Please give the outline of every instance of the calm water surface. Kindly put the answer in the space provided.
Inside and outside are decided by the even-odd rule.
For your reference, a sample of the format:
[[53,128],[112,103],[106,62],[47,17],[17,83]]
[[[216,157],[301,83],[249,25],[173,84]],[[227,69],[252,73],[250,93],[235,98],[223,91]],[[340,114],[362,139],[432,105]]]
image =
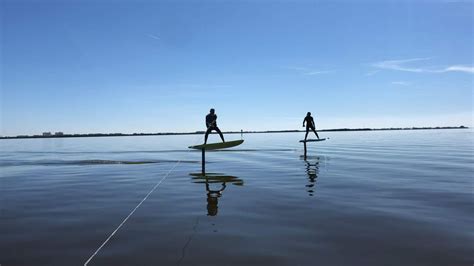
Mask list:
[[[244,144],[231,150],[206,153],[206,176],[201,175],[201,152],[187,150],[187,146],[202,142],[202,136],[172,136],[9,140],[0,140],[0,265],[83,265],[90,259],[88,265],[472,265],[474,250],[473,212],[474,132],[470,130],[428,130],[424,131],[327,132],[319,134],[331,140],[308,144],[308,158],[302,158],[303,146],[297,141],[305,134],[246,134]],[[109,237],[154,187],[157,187],[113,235]],[[227,135],[227,139],[240,139],[240,135]],[[109,238],[106,244],[94,255],[97,249]],[[219,140],[215,134],[209,140]]]

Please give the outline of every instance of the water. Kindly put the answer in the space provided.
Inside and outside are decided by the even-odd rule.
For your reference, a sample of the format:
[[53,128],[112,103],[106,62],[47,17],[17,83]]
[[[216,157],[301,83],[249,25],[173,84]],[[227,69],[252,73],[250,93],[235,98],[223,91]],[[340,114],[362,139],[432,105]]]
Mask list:
[[[469,130],[429,130],[423,131],[329,132],[319,134],[330,139],[324,142],[308,144],[308,157],[304,160],[300,133],[270,134],[247,134],[244,144],[232,150],[206,153],[207,180],[201,174],[201,153],[185,147],[201,142],[202,136],[172,136],[7,140],[0,141],[0,265],[82,265],[90,258],[89,265],[472,265],[474,250],[473,213],[474,133]],[[157,184],[156,188],[97,253],[92,255]],[[227,135],[227,139],[237,139],[241,135]],[[210,141],[219,139],[213,134]]]

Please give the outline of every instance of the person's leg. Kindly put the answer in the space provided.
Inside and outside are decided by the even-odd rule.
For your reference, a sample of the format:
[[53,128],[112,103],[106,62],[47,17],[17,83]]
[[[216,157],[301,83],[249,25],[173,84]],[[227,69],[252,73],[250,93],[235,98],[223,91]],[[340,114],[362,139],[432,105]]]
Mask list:
[[221,138],[223,142],[225,142],[224,137],[222,133],[218,127],[213,128],[217,131],[220,136],[220,138]]
[[306,132],[304,141],[305,140],[306,142],[307,138],[309,131],[309,127],[306,127]]
[[313,132],[314,132],[318,139],[319,139],[319,137],[315,129],[315,127],[312,127]]
[[212,127],[209,127],[206,132],[205,135],[205,140],[204,144],[208,143],[207,142],[209,133],[212,131]]

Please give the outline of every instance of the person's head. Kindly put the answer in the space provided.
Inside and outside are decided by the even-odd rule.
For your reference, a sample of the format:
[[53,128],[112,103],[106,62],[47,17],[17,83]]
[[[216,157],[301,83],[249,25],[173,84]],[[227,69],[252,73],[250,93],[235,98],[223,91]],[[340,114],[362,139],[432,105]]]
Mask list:
[[215,109],[213,108],[211,108],[210,111],[211,114],[214,114],[215,113]]
[[311,112],[307,112],[307,116],[311,116]]

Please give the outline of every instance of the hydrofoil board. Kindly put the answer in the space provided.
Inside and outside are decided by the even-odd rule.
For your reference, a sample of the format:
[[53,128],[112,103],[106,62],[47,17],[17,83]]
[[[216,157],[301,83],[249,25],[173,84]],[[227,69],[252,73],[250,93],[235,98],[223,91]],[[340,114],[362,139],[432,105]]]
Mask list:
[[315,142],[322,141],[326,140],[326,138],[323,138],[319,139],[308,139],[305,141],[306,140],[301,140],[298,142]]
[[193,149],[208,150],[212,150],[228,148],[234,147],[239,145],[243,143],[245,141],[243,140],[234,140],[236,141],[231,141],[215,143],[202,144],[200,145],[190,146],[187,148]]

